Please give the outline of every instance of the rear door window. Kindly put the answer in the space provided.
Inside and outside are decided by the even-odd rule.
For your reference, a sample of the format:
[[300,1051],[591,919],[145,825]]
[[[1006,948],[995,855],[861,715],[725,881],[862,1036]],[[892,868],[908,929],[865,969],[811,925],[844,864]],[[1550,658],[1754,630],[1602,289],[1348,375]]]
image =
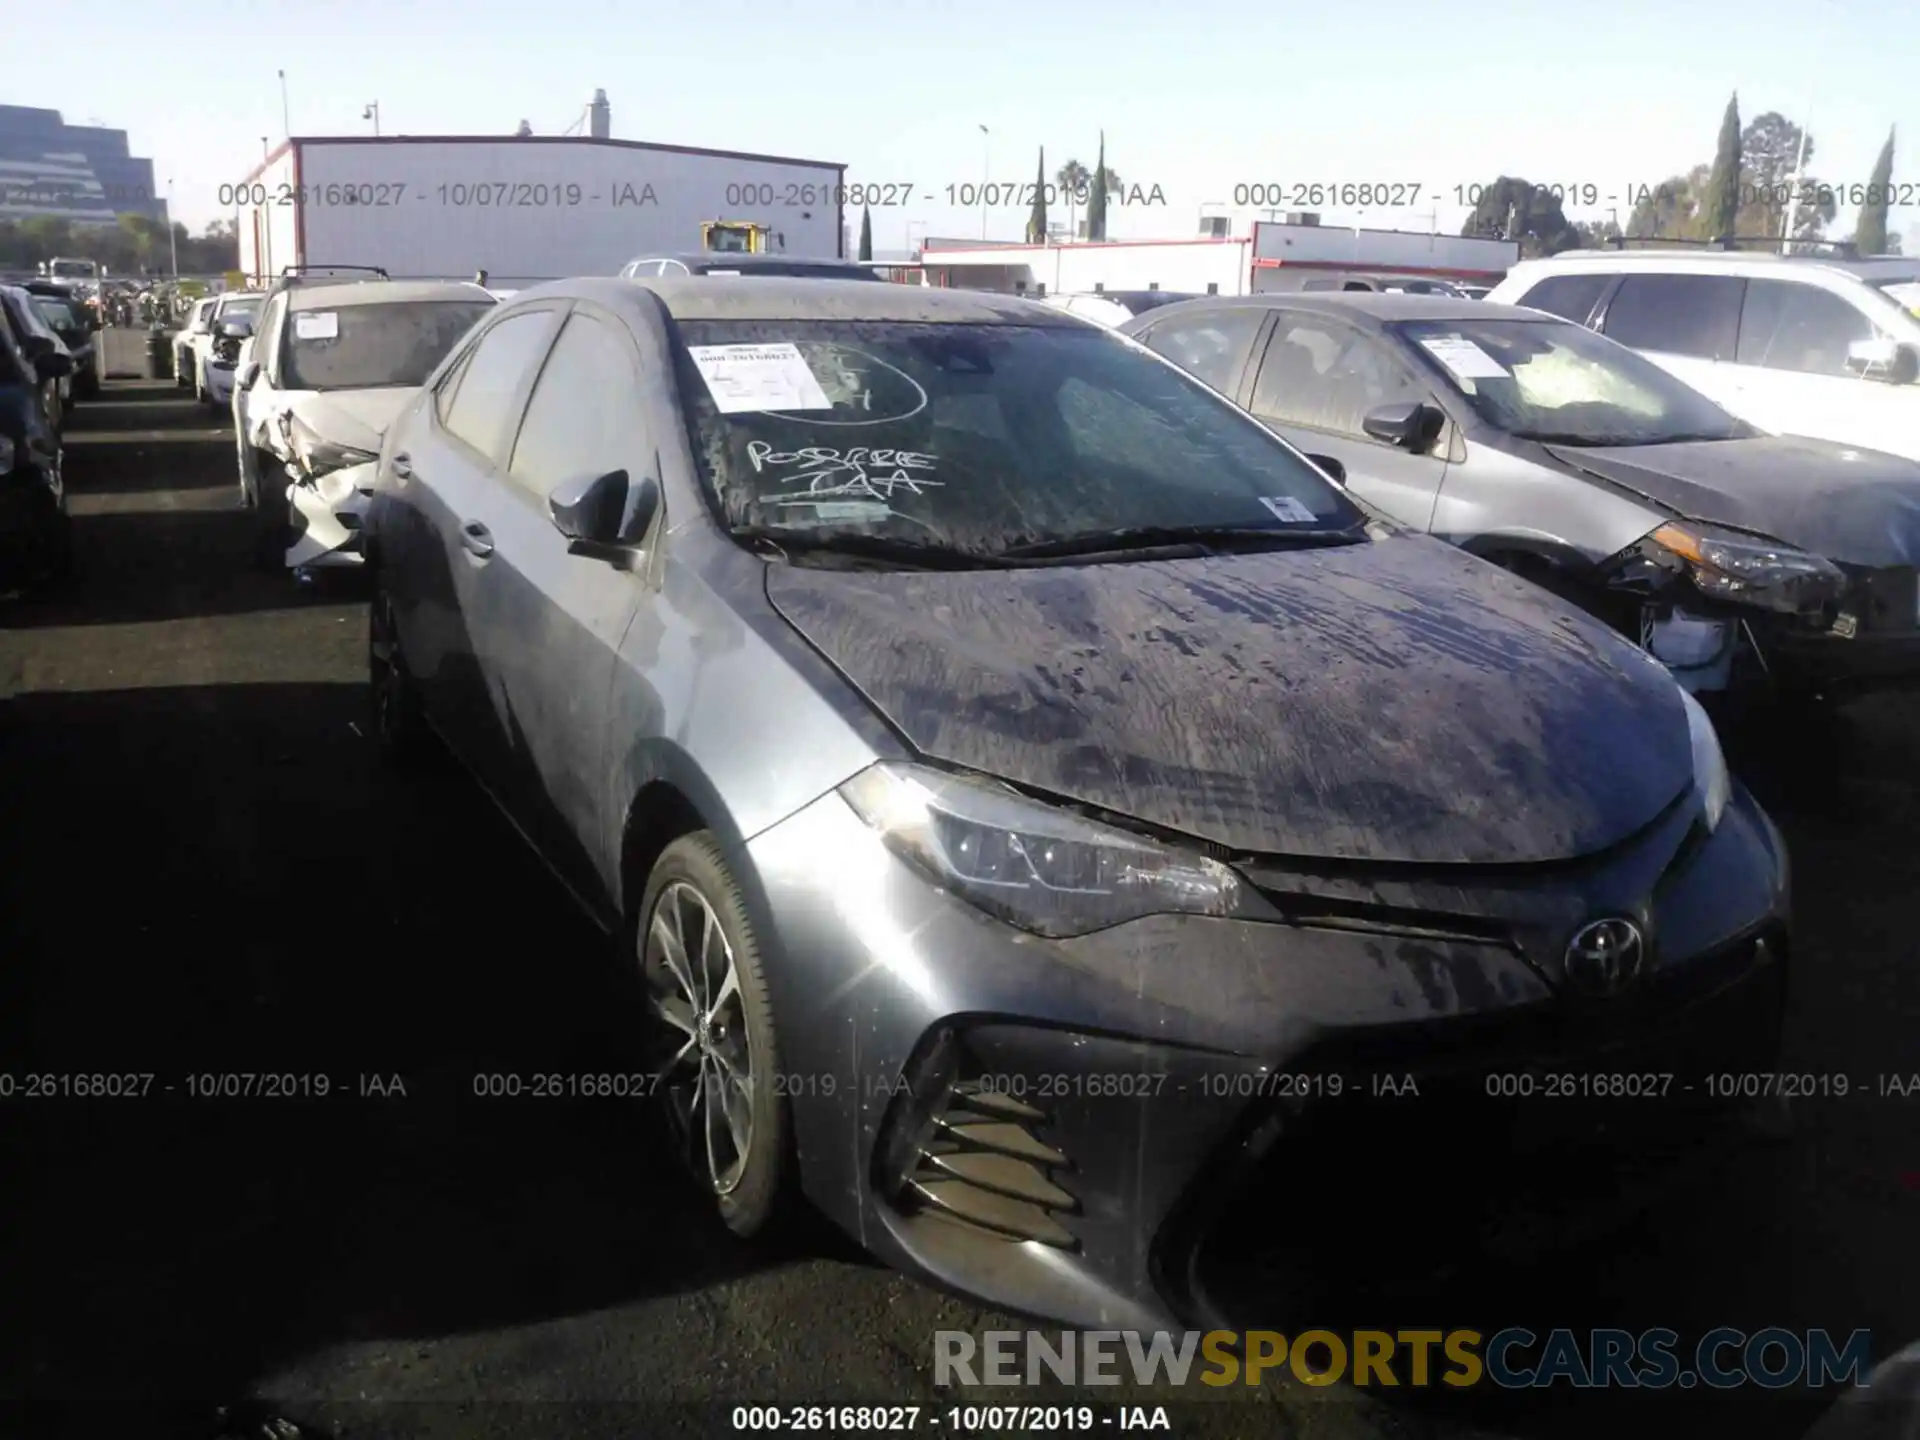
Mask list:
[[1191,316],[1174,317],[1152,327],[1143,338],[1145,344],[1214,389],[1230,396],[1234,395],[1247,356],[1268,313],[1256,306],[1243,306]]
[[1609,338],[1639,350],[1719,361],[1735,359],[1746,280],[1735,277],[1698,274],[1629,274],[1608,305],[1602,329]]
[[1610,274],[1581,273],[1552,276],[1531,287],[1515,303],[1521,306],[1549,313],[1579,324],[1586,324],[1594,308],[1614,276]]
[[557,318],[553,310],[533,310],[507,316],[480,337],[467,361],[444,422],[447,430],[485,457],[497,461],[519,417],[519,399],[526,380],[545,355]]

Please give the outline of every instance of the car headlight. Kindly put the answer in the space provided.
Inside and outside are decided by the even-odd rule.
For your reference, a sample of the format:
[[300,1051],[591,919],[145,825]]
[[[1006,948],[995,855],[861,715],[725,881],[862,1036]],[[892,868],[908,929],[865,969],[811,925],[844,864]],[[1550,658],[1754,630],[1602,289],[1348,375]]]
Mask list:
[[881,762],[840,786],[840,794],[897,854],[970,903],[1019,929],[1054,938],[1085,934],[1153,913],[1180,913],[1225,916],[1243,912],[1254,901],[1237,875],[1223,864],[1033,800],[1004,785],[912,764]]
[[1731,779],[1713,722],[1699,702],[1690,692],[1680,689],[1687,714],[1695,789],[1701,799],[1705,824],[1709,832],[1717,827],[1731,797]]
[[1737,536],[1699,526],[1671,523],[1660,526],[1648,539],[1687,562],[1695,588],[1710,598],[1747,603],[1790,613],[1810,610],[1838,597],[1845,585],[1845,575],[1827,559],[1788,546],[1752,537]]
[[321,436],[296,415],[289,415],[287,427],[288,440],[306,473],[315,476],[349,466],[377,461],[377,453],[329,440]]

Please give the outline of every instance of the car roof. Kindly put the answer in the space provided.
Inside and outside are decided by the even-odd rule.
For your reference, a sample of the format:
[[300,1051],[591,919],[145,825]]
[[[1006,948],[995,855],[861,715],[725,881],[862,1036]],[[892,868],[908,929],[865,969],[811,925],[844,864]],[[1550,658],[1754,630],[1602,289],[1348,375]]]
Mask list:
[[492,303],[495,299],[486,288],[464,281],[413,281],[342,280],[334,282],[302,282],[290,289],[289,310],[294,312],[326,310],[373,304],[452,300],[474,300]]
[[218,296],[214,298],[223,303],[232,300],[243,299],[264,298],[268,292],[261,290],[224,291]]
[[1557,321],[1556,317],[1520,307],[1446,296],[1388,292],[1357,291],[1269,292],[1250,296],[1209,297],[1162,306],[1135,318],[1143,329],[1147,323],[1159,324],[1177,315],[1199,313],[1204,307],[1305,310],[1359,318],[1377,325],[1407,321],[1469,322],[1496,319],[1534,322]]
[[1652,247],[1635,250],[1576,250],[1521,262],[1528,270],[1564,265],[1570,268],[1641,268],[1713,271],[1750,266],[1779,269],[1832,272],[1874,282],[1920,279],[1920,259],[1897,257],[1842,258],[1829,256],[1785,255],[1760,251],[1701,251],[1690,249]]
[[848,280],[769,276],[743,287],[724,277],[676,276],[623,279],[587,277],[552,282],[518,292],[510,306],[550,298],[586,299],[639,317],[655,296],[675,321],[721,320],[853,321],[1023,325],[1096,330],[1100,328],[1040,302],[989,292]]

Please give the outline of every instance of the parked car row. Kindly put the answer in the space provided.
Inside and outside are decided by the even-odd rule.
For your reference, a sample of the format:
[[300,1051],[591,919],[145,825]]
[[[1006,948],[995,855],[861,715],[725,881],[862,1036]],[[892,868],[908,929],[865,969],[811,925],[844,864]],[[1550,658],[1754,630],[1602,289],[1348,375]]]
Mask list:
[[1195,375],[1299,445],[1333,458],[1349,491],[1408,526],[1455,543],[1573,600],[1661,658],[1696,692],[1760,686],[1800,698],[1835,697],[1920,679],[1920,465],[1901,456],[1768,432],[1732,414],[1655,363],[1581,326],[1534,309],[1412,295],[1303,293],[1187,302],[1129,322],[1124,332]]
[[[650,1069],[688,1161],[728,1225],[751,1235],[805,1198],[881,1257],[1005,1306],[1078,1324],[1177,1329],[1220,1316],[1249,1234],[1270,1232],[1289,1177],[1325,1130],[1399,1154],[1409,1111],[1369,1102],[1363,1076],[1388,1071],[1461,1108],[1493,1157],[1725,1134],[1734,1115],[1698,1088],[1658,1105],[1526,1107],[1489,1096],[1492,1072],[1767,1073],[1775,1064],[1791,948],[1788,861],[1778,832],[1726,764],[1703,694],[1754,678],[1823,692],[1915,671],[1920,468],[1893,455],[1767,434],[1595,329],[1541,311],[1405,291],[1166,298],[1112,328],[1055,303],[801,273],[730,256],[623,278],[558,281],[499,296],[474,283],[288,275],[230,325],[239,494],[259,515],[266,564],[353,567],[368,584],[372,733],[396,769],[438,744],[461,760],[617,946],[635,1009],[635,1069]],[[1292,1072],[1344,1077],[1308,1096],[1269,1083]]]
[[0,286],[0,594],[67,579],[73,568],[73,551],[63,476],[62,389],[72,376],[73,356],[36,310],[33,296],[18,286]]
[[[1336,479],[1341,466],[1231,402],[1265,369],[1271,302],[1170,304],[1138,318],[1156,326],[1199,311],[1243,335],[1226,380],[1199,381],[1138,343],[1051,306],[987,294],[815,279],[681,276],[546,283],[485,310],[355,457],[372,471],[364,534],[374,735],[395,766],[441,744],[468,766],[618,947],[636,1006],[636,1050],[720,1216],[747,1235],[807,1198],[879,1256],[1012,1308],[1076,1323],[1153,1329],[1210,1316],[1325,1129],[1399,1153],[1410,1111],[1368,1102],[1360,1075],[1388,1069],[1457,1104],[1493,1155],[1592,1143],[1598,1123],[1718,1135],[1729,1115],[1704,1103],[1500,1108],[1481,1083],[1492,1070],[1770,1071],[1790,952],[1787,862],[1780,836],[1727,766],[1708,714],[1648,652],[1573,604],[1389,517]],[[1451,299],[1365,295],[1374,306],[1445,307],[1432,354],[1466,313],[1558,338],[1576,377],[1641,364],[1580,328]],[[1309,1096],[1268,1083],[1293,1072],[1354,1077]],[[1496,449],[1492,421],[1446,420],[1463,447]],[[1549,467],[1516,445],[1515,486]],[[1706,404],[1674,384],[1651,393],[1673,407]],[[1315,1198],[1330,1202],[1342,1176],[1316,1168]]]

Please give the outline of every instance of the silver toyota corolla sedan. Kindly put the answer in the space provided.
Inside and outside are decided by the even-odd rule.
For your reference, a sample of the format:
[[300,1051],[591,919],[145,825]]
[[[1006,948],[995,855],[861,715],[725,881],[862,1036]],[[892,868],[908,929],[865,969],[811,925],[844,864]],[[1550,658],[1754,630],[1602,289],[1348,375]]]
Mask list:
[[1481,1164],[1525,1155],[1539,1178],[1574,1174],[1557,1160],[1709,1122],[1707,1074],[1770,1067],[1787,967],[1787,866],[1779,835],[1725,767],[1711,723],[1661,666],[1598,622],[1496,567],[1366,513],[1302,454],[1164,359],[1051,307],[1008,298],[854,282],[576,279],[520,292],[472,331],[387,431],[366,529],[374,592],[369,650],[379,743],[397,762],[434,736],[459,756],[621,948],[635,991],[635,1050],[727,1223],[751,1234],[802,1193],[878,1256],[1007,1306],[1080,1324],[1145,1328],[1225,1313],[1253,1237],[1318,1234],[1308,1213],[1359,1183],[1400,1206],[1415,1175],[1425,1242],[1474,1234],[1441,1216],[1487,1189]]

